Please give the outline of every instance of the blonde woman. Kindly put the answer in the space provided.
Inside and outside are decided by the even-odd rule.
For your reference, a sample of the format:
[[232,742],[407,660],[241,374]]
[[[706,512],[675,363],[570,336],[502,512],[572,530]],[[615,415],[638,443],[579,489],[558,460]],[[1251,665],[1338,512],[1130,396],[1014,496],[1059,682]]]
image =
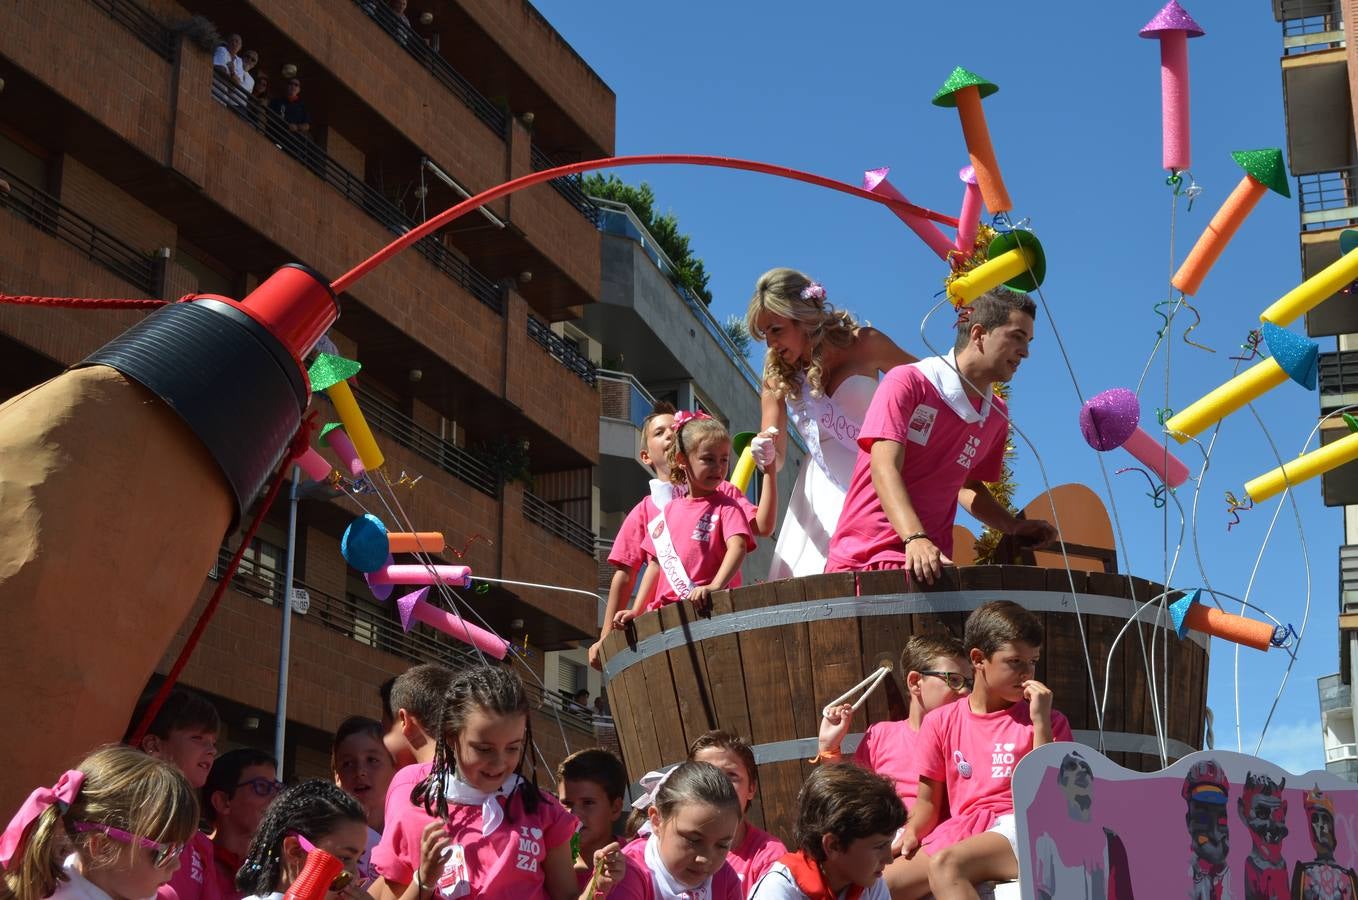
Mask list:
[[784,461],[789,418],[804,438],[811,457],[798,476],[776,544],[769,581],[824,572],[830,538],[834,532],[858,454],[857,435],[882,371],[917,361],[881,332],[857,322],[849,312],[836,309],[827,299],[824,287],[797,270],[776,267],[760,276],[746,315],[750,334],[768,345],[764,371],[761,432],[775,426],[775,465],[780,469]]

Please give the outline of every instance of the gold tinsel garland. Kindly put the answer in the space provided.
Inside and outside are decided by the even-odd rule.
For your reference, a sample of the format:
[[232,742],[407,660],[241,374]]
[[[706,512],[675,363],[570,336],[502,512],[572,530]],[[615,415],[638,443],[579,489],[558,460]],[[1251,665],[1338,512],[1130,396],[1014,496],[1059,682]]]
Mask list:
[[[984,483],[997,502],[1012,514],[1016,511],[1013,505],[1013,498],[1017,487],[1013,479],[1012,461],[1016,454],[1012,426],[1007,433],[1001,475],[998,481]],[[997,561],[993,558],[1005,534],[989,526],[985,526],[975,543],[976,564],[992,564]],[[991,386],[995,394],[1008,402],[1010,391],[1009,384],[996,383]]]

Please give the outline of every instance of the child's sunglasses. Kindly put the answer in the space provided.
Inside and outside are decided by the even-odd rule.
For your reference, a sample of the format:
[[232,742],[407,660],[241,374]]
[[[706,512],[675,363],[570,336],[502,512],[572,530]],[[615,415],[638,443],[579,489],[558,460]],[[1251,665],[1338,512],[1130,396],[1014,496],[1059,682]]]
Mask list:
[[163,868],[180,855],[184,845],[179,843],[165,844],[102,823],[76,822],[73,829],[78,832],[100,832],[119,842],[143,847],[152,851],[153,865],[157,868]]
[[[352,874],[348,869],[344,869],[334,878],[329,887],[330,892],[340,892],[349,885],[352,879]],[[311,854],[319,849],[304,835],[298,832],[291,832],[306,853]],[[321,850],[322,853],[328,853],[328,851]]]
[[944,680],[952,691],[959,693],[965,689],[971,689],[973,685],[973,680],[957,672],[934,670],[920,670],[919,674],[923,676],[933,676]]

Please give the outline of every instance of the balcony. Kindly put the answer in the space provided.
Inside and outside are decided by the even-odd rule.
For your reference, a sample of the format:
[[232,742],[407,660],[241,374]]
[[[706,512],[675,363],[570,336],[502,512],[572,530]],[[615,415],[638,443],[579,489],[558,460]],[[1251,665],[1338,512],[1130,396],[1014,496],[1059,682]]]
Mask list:
[[643,438],[641,431],[644,421],[651,413],[656,401],[641,383],[629,373],[599,369],[598,377],[600,404],[599,444],[601,457],[611,457],[605,477],[596,478],[599,487],[601,510],[625,510],[647,493],[647,485],[652,473],[639,461],[638,454]]
[[525,491],[523,495],[523,517],[544,530],[588,555],[594,555],[595,535],[589,528],[564,513],[544,500],[529,492]]
[[1288,158],[1292,172],[1299,175],[1330,170],[1349,164],[1352,139],[1352,112],[1350,106],[1343,11],[1339,0],[1275,0],[1275,15],[1282,24],[1283,52],[1281,63],[1288,136]]
[[177,36],[150,12],[131,0],[90,0],[92,5],[106,12],[111,18],[129,31],[164,60],[173,62],[177,43]]
[[594,386],[597,380],[597,368],[575,346],[551,330],[549,326],[529,313],[527,320],[527,328],[529,337],[544,349],[563,366],[586,384]]
[[[583,192],[580,183],[580,175],[555,178],[550,183],[555,190],[590,223],[597,227],[600,223],[600,210],[594,201]],[[531,160],[533,171],[544,171],[555,168],[558,164],[541,151],[536,145],[530,147]]]
[[1358,406],[1358,349],[1349,351],[1327,352],[1318,355],[1318,385],[1320,409],[1322,415],[1327,415],[1348,407]]
[[[1358,504],[1358,461],[1345,464],[1322,475],[1321,484],[1323,502],[1327,506],[1344,506]],[[1321,428],[1319,436],[1321,445],[1327,445],[1346,436],[1350,433],[1342,419],[1331,419]]]
[[493,472],[476,455],[449,442],[419,425],[380,396],[360,385],[355,392],[368,422],[391,438],[398,444],[407,448],[487,496],[498,497],[498,482]]

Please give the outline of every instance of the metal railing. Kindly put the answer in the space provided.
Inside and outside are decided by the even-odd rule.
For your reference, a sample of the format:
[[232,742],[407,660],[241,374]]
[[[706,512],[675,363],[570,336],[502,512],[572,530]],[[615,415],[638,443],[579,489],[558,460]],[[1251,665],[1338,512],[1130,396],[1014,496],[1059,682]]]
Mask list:
[[0,189],[0,209],[8,210],[32,225],[67,244],[149,296],[156,294],[156,266],[151,254],[137,250],[63,205],[54,197],[25,182],[1,166],[0,176],[9,186],[7,191]]
[[[300,161],[317,176],[340,192],[344,197],[394,234],[405,234],[417,224],[376,189],[348,171],[307,136],[289,130],[284,120],[219,72],[214,72],[213,95],[222,105],[265,136],[279,148]],[[501,315],[504,311],[503,290],[500,286],[457,256],[435,237],[430,235],[412,246],[437,268],[483,303]]]
[[525,491],[523,495],[523,516],[547,531],[593,557],[596,537],[591,530],[530,492]]
[[384,398],[359,384],[355,391],[367,421],[401,445],[434,463],[441,469],[490,497],[499,497],[498,482],[493,472],[476,455],[445,440],[428,430],[394,407]]
[[486,98],[439,53],[432,49],[404,18],[392,11],[385,0],[354,0],[361,10],[475,114],[478,119],[503,140],[507,133],[508,115],[506,111]]
[[1282,26],[1284,55],[1289,56],[1318,51],[1342,48],[1346,45],[1342,4],[1337,0],[1281,0],[1280,7]]
[[1325,748],[1326,764],[1350,760],[1358,759],[1358,744],[1352,743],[1347,743]]
[[124,27],[143,43],[166,61],[173,62],[177,46],[176,34],[153,14],[131,0],[89,0],[93,6],[105,12],[116,22]]
[[1339,547],[1339,613],[1358,613],[1358,545],[1345,544]]
[[[437,662],[456,671],[481,664],[480,658],[463,644],[428,626],[415,624],[408,633],[402,629],[393,605],[380,606],[354,597],[338,598],[295,579],[293,587],[307,591],[310,604],[302,619],[322,626],[364,645],[413,663]],[[232,587],[238,592],[275,606],[281,605],[283,574],[274,569],[256,564],[251,565],[252,571],[244,571],[245,562],[232,580]],[[569,708],[560,698],[545,692],[531,679],[523,680],[530,701],[535,707],[561,713],[562,723],[594,736],[594,715]],[[211,580],[219,580],[231,558],[231,552],[224,547],[210,576]]]
[[1301,225],[1303,232],[1350,226],[1358,222],[1358,165],[1337,170],[1298,176],[1297,183]]
[[1327,352],[1318,355],[1318,386],[1320,410],[1322,414],[1327,414],[1358,403],[1358,350]]
[[600,395],[600,416],[627,421],[640,429],[656,404],[655,398],[630,373],[597,369],[597,379]]
[[[600,223],[600,212],[598,207],[582,188],[580,175],[558,177],[551,180],[550,184],[559,193],[592,224],[598,227]],[[543,171],[554,168],[559,165],[534,145],[530,149],[532,167],[534,171]]]
[[545,349],[550,355],[587,384],[594,386],[597,380],[597,367],[572,344],[551,330],[549,326],[530,314],[527,317],[527,330],[529,337]]

